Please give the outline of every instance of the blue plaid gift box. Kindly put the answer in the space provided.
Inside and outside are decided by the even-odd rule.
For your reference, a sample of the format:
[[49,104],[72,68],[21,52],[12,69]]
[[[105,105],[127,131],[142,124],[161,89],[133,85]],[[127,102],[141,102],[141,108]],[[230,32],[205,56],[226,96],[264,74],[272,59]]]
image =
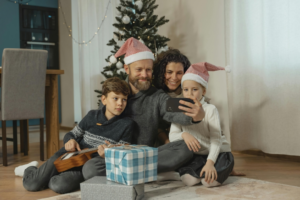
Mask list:
[[157,148],[154,148],[142,145],[127,145],[123,146],[110,148],[105,149],[106,174],[108,180],[113,181],[127,185],[134,185],[148,182],[157,180],[157,160],[158,152]]

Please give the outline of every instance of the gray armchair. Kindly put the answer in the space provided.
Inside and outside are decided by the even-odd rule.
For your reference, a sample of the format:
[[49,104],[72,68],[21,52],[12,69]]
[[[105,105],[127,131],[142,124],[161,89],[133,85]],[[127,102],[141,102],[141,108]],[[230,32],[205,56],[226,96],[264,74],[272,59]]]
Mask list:
[[[6,124],[6,120],[14,120],[14,133],[13,137],[14,145],[14,154],[17,150],[16,129],[16,120],[20,120],[35,119],[40,119],[40,146],[41,160],[44,160],[43,120],[44,116],[45,92],[46,73],[48,52],[44,50],[16,49],[4,49],[3,53],[2,62],[1,87],[1,104],[0,119],[2,122],[2,143],[3,165],[7,167]],[[24,155],[28,155],[27,138],[26,133],[24,136]],[[26,125],[23,131],[27,132]]]

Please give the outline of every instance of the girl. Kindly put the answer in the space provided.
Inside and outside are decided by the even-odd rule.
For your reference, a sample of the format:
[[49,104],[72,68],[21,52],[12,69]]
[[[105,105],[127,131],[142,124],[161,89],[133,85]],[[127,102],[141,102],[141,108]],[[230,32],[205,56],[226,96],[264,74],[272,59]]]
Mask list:
[[219,115],[217,109],[214,105],[205,103],[205,96],[209,76],[208,71],[224,70],[224,68],[214,66],[205,62],[191,65],[190,67],[181,79],[182,93],[185,98],[195,98],[201,103],[205,113],[204,119],[198,124],[187,126],[180,126],[182,125],[172,123],[169,136],[171,142],[179,140],[184,140],[189,149],[194,152],[194,158],[188,163],[180,168],[178,171],[184,184],[191,186],[201,182],[204,186],[211,187],[221,185],[229,176],[233,169],[234,163],[234,159],[231,153],[230,145],[221,131]]
[[[167,94],[174,98],[183,97],[182,94],[181,81],[184,74],[188,69],[191,65],[189,59],[177,49],[170,49],[166,51],[159,54],[157,59],[154,63],[153,76],[153,83],[156,88],[164,90]],[[170,142],[168,134],[170,130],[171,123],[162,120],[159,126],[158,133],[158,137],[160,144],[166,144]],[[230,175],[235,176],[245,176],[245,174],[238,172],[233,169]],[[210,99],[206,97],[204,99],[205,102],[209,103]],[[159,147],[159,144],[155,145]]]

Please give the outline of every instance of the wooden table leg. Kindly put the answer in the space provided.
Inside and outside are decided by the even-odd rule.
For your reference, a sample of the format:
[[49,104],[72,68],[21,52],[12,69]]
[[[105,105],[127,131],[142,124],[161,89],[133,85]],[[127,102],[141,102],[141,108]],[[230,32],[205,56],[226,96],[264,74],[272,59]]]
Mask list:
[[46,130],[47,150],[47,158],[50,158],[53,154],[59,150],[59,125],[58,104],[58,77],[59,76],[50,74],[52,75],[47,74],[47,76],[50,76],[49,81],[50,79],[50,85],[46,87],[46,94],[45,98],[46,104]]
[[29,152],[29,120],[26,120],[27,134],[27,149]]
[[23,124],[23,120],[20,120],[20,147],[22,154],[24,151],[24,143],[23,139],[25,139],[23,137],[24,133]]

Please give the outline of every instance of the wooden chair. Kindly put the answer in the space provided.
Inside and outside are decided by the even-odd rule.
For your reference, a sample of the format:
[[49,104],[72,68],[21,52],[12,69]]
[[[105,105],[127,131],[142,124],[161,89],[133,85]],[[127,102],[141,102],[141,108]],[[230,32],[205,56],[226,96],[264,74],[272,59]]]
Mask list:
[[[16,154],[18,150],[17,147],[17,130],[16,128],[17,120],[22,120],[23,123],[24,133],[22,138],[24,146],[24,155],[28,155],[27,127],[26,125],[28,119],[40,119],[40,159],[44,161],[44,137],[43,130],[44,125],[43,121],[44,115],[45,93],[45,89],[46,73],[48,52],[44,50],[18,49],[4,49],[2,59],[1,91],[1,104],[0,119],[2,122],[2,143],[3,165],[7,167],[7,141],[14,141],[14,153]],[[13,120],[13,138],[6,138],[6,121]]]

